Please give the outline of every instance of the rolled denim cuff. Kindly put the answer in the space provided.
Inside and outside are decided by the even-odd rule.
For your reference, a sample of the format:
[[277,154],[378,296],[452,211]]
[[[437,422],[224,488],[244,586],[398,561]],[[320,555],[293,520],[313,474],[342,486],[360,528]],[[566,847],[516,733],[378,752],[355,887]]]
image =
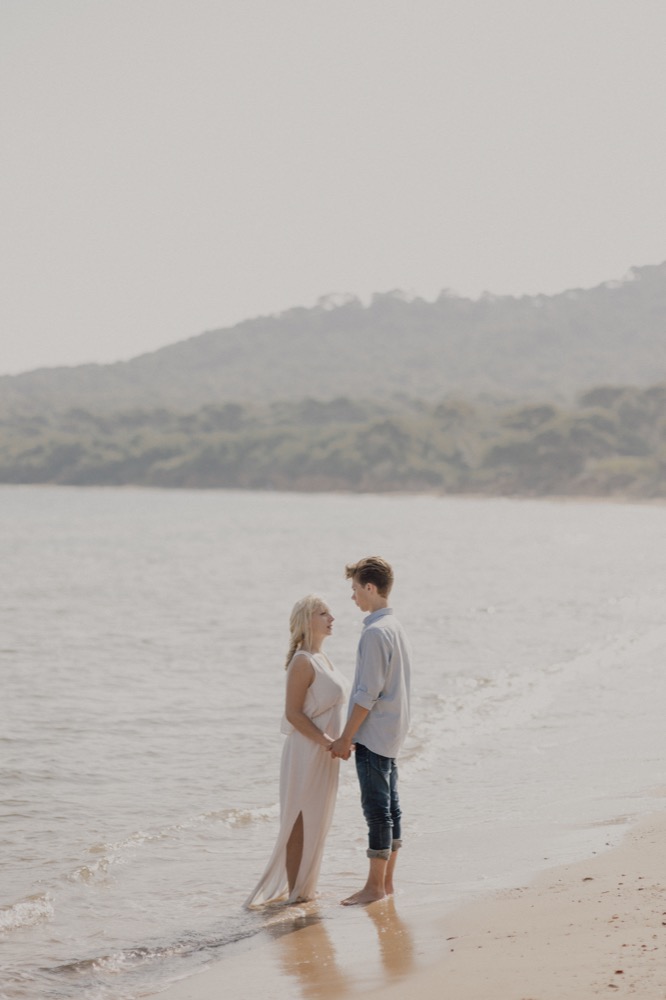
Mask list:
[[379,858],[388,861],[390,858],[391,853],[391,849],[374,849],[368,848],[366,854],[368,858]]
[[402,839],[395,839],[392,843],[392,849],[391,847],[392,852],[398,850],[401,846],[402,848]]

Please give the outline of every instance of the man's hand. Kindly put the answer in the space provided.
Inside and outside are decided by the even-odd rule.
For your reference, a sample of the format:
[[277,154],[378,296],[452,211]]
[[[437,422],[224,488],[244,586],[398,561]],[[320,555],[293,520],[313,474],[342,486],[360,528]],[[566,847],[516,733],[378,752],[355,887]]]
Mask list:
[[369,710],[360,705],[355,704],[343,732],[339,738],[331,743],[330,750],[333,757],[338,757],[344,760],[348,760],[352,751],[355,747],[353,742],[359,728],[369,713]]
[[333,757],[342,759],[346,761],[350,758],[352,750],[352,742],[343,736],[331,743],[329,749]]

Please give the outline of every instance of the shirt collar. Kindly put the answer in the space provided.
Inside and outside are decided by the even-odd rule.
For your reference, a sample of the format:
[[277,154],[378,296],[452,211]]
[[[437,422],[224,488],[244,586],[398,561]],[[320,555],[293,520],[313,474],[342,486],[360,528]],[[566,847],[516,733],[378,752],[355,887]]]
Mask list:
[[389,607],[381,608],[372,613],[366,617],[363,621],[364,627],[376,621],[380,618],[386,615],[393,615],[393,609]]

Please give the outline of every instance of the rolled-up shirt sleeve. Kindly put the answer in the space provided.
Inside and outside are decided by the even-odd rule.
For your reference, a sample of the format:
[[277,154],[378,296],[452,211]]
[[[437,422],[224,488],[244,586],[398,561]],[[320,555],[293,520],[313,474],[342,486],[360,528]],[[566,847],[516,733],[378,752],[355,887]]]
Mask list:
[[355,733],[355,741],[381,756],[395,758],[400,750],[409,726],[410,653],[408,642],[401,625],[395,618],[391,608],[381,608],[364,619],[364,628],[359,640],[354,678],[348,711],[348,719],[352,715],[355,704],[361,707],[368,713]]
[[389,658],[387,646],[384,635],[376,629],[369,629],[361,636],[359,647],[358,669],[355,688],[352,693],[351,702],[357,704],[370,711],[382,695],[385,687]]

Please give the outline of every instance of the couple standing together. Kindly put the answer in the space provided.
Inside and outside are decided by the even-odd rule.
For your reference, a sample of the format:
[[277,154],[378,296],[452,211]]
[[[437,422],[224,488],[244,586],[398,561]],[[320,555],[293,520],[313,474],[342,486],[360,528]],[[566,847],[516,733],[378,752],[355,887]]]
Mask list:
[[[290,903],[311,899],[316,889],[326,837],[332,820],[338,784],[340,759],[348,760],[354,747],[362,807],[368,829],[369,873],[364,887],[343,901],[343,905],[367,904],[392,893],[397,850],[401,845],[401,813],[399,803],[397,757],[409,726],[410,654],[405,632],[387,604],[394,579],[390,564],[378,557],[368,557],[346,567],[346,576],[352,583],[352,601],[367,615],[359,642],[353,688],[320,649],[332,629],[333,617],[322,599],[311,595],[296,603],[290,618],[291,645],[288,653],[285,712],[281,731],[286,735],[280,770],[280,830],[275,848],[260,882],[245,903],[248,908],[283,899]],[[344,724],[344,709],[349,695],[347,720]]]

